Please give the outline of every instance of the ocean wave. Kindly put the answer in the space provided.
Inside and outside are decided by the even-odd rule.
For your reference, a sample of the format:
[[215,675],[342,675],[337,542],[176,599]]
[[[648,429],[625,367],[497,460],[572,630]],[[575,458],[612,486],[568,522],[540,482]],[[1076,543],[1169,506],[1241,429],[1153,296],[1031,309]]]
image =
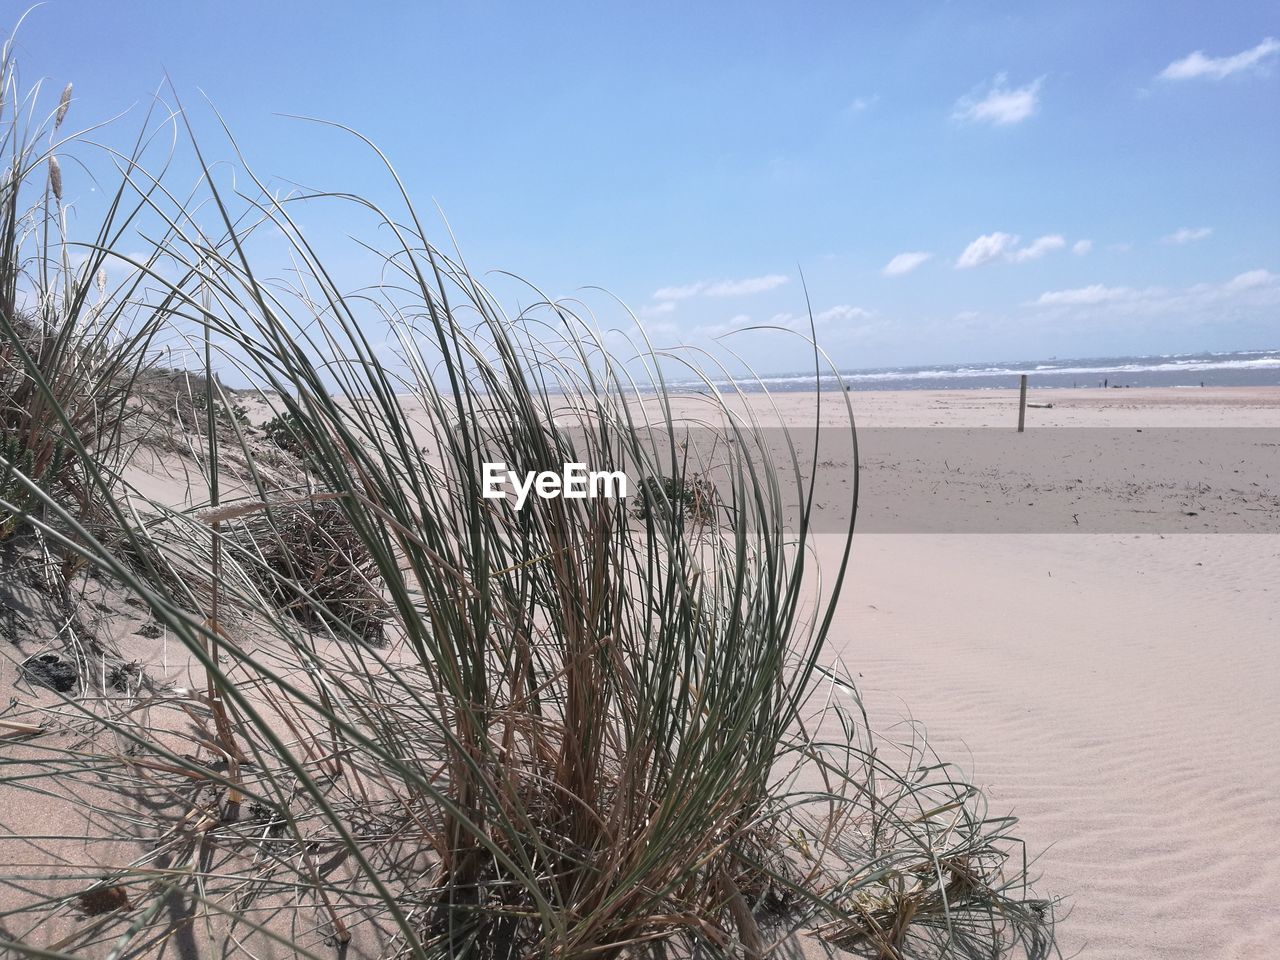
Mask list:
[[[761,386],[767,389],[788,390],[818,387],[831,388],[841,383],[885,387],[900,384],[906,387],[936,382],[957,386],[968,380],[975,386],[992,386],[991,379],[1011,378],[1026,374],[1047,385],[1066,377],[1111,379],[1151,375],[1169,386],[1167,375],[1218,372],[1219,383],[1227,383],[1232,372],[1252,377],[1274,371],[1280,384],[1280,351],[1253,351],[1210,354],[1177,354],[1141,357],[1126,357],[991,364],[965,364],[844,370],[837,374],[790,373],[762,376],[756,384],[738,383],[739,387]],[[703,387],[700,380],[672,384],[680,389]],[[729,381],[720,381],[717,386],[729,386]]]
[[[1092,365],[1064,366],[1038,365],[1034,367],[942,367],[908,370],[849,371],[840,373],[843,379],[851,382],[895,379],[903,380],[922,379],[948,379],[999,376],[1016,376],[1024,374],[1076,375],[1173,371],[1181,372],[1207,370],[1254,369],[1280,369],[1280,355],[1243,360],[1211,359],[1155,363],[1125,362],[1099,363]],[[764,377],[763,382],[813,382],[813,375],[804,376]],[[824,375],[823,380],[834,379],[834,376]]]

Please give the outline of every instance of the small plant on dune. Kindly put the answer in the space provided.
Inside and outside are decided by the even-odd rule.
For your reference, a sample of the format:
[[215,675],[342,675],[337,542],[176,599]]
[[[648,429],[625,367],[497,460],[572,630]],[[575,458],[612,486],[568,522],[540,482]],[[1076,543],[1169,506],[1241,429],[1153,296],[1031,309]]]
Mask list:
[[263,430],[267,439],[278,447],[288,452],[301,456],[306,447],[301,430],[301,422],[298,416],[287,410],[274,416],[263,424]]
[[720,509],[718,494],[713,484],[704,476],[695,473],[688,476],[645,477],[641,480],[634,509],[635,516],[643,521],[656,511],[665,508],[682,514],[688,519],[701,526],[708,526],[717,522]]
[[254,515],[233,539],[239,548],[250,555],[246,567],[276,606],[309,627],[330,629],[375,646],[385,645],[386,604],[381,595],[376,561],[339,504],[320,495],[299,505],[290,505]]
[[[209,396],[205,393],[194,393],[187,396],[180,395],[172,407],[174,416],[180,429],[198,433],[205,429],[204,419],[209,403]],[[214,403],[216,422],[220,427],[230,427],[233,422],[241,428],[249,426],[248,408],[229,399],[225,401],[215,392]]]
[[67,457],[66,443],[55,442],[48,458],[39,463],[37,452],[27,438],[15,431],[6,431],[0,438],[0,503],[9,505],[0,509],[0,540],[4,540],[18,528],[23,517],[30,511],[37,508],[39,498],[19,478],[19,474],[42,486],[49,487],[51,479],[61,479],[65,484],[64,461]]

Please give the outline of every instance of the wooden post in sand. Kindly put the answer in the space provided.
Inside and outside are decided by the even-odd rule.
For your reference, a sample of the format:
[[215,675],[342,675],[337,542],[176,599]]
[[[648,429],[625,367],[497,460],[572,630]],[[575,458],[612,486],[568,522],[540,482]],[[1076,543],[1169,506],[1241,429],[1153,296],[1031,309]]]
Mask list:
[[1018,432],[1024,432],[1025,422],[1025,414],[1027,398],[1027,392],[1028,376],[1023,373],[1020,378],[1020,399],[1018,423]]

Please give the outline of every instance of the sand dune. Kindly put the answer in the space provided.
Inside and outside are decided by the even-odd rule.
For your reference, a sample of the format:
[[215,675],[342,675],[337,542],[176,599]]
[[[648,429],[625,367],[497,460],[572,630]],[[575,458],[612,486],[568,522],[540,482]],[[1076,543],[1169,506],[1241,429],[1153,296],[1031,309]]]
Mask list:
[[[855,538],[853,561],[828,652],[857,677],[874,726],[887,732],[909,719],[923,726],[939,755],[964,767],[989,793],[993,814],[1015,813],[1041,881],[1040,892],[1065,898],[1059,935],[1064,954],[1104,958],[1237,958],[1273,956],[1280,937],[1280,920],[1270,903],[1280,880],[1280,622],[1280,536],[1239,534],[862,534]],[[1280,390],[1053,391],[1054,408],[1033,410],[1031,430],[1071,426],[1280,426]],[[1012,392],[858,393],[850,397],[862,426],[1012,426],[1017,410]],[[138,463],[134,481],[150,496],[181,504],[188,496],[188,478],[159,459]],[[3,825],[15,833],[52,833],[53,807],[9,812]],[[775,397],[784,421],[797,425],[813,422],[812,395]],[[844,495],[847,469],[833,463],[819,472],[820,495],[834,502]],[[1260,497],[1274,491],[1274,464],[1249,463],[1242,483],[1265,482]],[[130,638],[131,657],[162,659],[155,642]],[[837,537],[821,535],[818,553],[838,556]],[[835,424],[841,413],[828,395],[821,418]],[[828,952],[809,938],[797,942],[811,956]],[[5,691],[28,700],[33,692],[8,683]],[[171,677],[185,677],[185,663],[168,663]],[[1171,481],[1184,478],[1177,462],[1168,462]]]

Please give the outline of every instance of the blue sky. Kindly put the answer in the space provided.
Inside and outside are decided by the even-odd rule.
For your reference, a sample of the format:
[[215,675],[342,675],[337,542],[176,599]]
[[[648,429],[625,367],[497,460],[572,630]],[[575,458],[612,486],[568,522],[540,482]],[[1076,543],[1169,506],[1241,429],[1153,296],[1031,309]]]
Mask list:
[[[682,4],[93,3],[58,0],[34,11],[19,37],[24,81],[74,82],[79,123],[131,110],[121,123],[128,130],[168,71],[212,153],[225,155],[200,90],[222,111],[260,175],[387,196],[385,178],[353,142],[278,114],[316,115],[356,126],[390,154],[416,198],[442,207],[472,267],[512,270],[560,296],[597,284],[628,302],[659,341],[699,341],[748,322],[796,327],[805,311],[804,274],[824,345],[842,367],[1280,346],[1280,4],[1203,2]],[[766,371],[803,367],[804,350],[784,334],[756,333],[735,344]],[[6,30],[25,7],[6,3]]]

